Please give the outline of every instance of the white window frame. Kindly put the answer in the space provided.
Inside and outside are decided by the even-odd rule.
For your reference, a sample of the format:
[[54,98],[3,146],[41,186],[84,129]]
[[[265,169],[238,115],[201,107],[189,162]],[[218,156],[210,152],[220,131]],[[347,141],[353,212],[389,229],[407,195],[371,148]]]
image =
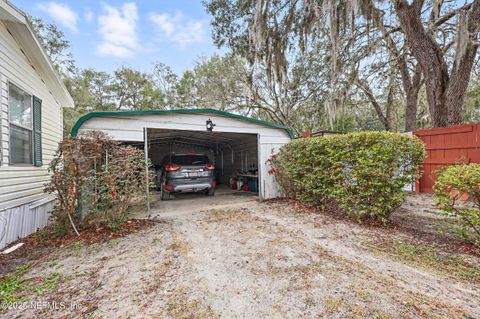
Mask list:
[[[9,166],[17,166],[22,167],[20,166],[33,167],[34,165],[34,156],[33,147],[34,140],[33,133],[33,94],[29,93],[29,91],[24,89],[22,86],[17,84],[10,80],[7,80],[7,106],[8,112],[7,117],[8,129],[9,145],[8,143],[9,148],[8,161]],[[12,85],[30,96],[31,117],[32,127],[30,128],[26,127],[16,124],[12,124],[10,121],[10,88]],[[11,127],[12,125],[23,129],[31,131],[31,163],[12,163],[12,140]]]

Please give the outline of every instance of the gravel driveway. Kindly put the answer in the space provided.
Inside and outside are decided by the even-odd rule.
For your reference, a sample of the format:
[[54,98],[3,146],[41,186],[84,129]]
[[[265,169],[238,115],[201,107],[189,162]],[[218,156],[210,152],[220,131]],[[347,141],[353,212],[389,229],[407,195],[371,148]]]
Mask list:
[[480,286],[478,281],[470,281],[411,266],[368,250],[363,243],[385,235],[382,229],[362,226],[320,214],[301,212],[289,203],[280,201],[259,203],[254,196],[218,195],[215,199],[188,197],[173,201],[154,210],[158,225],[143,232],[105,243],[79,247],[69,247],[28,274],[32,278],[46,278],[55,270],[59,275],[58,287],[53,291],[31,296],[31,300],[43,300],[66,303],[65,309],[8,310],[6,318],[76,318],[80,317],[93,318],[480,318]]

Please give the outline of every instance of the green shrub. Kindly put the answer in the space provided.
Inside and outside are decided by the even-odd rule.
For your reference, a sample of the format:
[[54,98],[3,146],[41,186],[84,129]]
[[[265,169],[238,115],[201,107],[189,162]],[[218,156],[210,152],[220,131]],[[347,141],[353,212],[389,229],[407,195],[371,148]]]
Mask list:
[[357,219],[372,219],[387,223],[390,214],[401,204],[405,194],[401,189],[406,185],[413,182],[420,175],[425,153],[423,144],[418,138],[399,133],[377,132],[361,132],[333,136],[301,139],[295,140],[283,147],[277,156],[271,158],[270,163],[272,167],[271,173],[275,174],[278,181],[282,186],[286,194],[322,207],[332,203],[339,205],[346,213]]
[[448,224],[451,231],[460,235],[473,243],[480,244],[480,164],[465,164],[463,165],[454,165],[439,173],[435,183],[434,188],[438,206],[443,214],[448,217],[454,217]]

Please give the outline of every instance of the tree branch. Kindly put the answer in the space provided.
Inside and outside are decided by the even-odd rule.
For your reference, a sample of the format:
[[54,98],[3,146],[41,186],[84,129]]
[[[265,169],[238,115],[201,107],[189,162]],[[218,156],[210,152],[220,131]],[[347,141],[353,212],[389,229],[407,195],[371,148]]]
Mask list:
[[358,78],[356,78],[355,82],[359,88],[363,91],[365,95],[374,108],[375,111],[379,119],[384,126],[386,130],[390,130],[390,129],[387,117],[384,114],[382,110],[381,106],[376,99],[372,91],[367,82]]

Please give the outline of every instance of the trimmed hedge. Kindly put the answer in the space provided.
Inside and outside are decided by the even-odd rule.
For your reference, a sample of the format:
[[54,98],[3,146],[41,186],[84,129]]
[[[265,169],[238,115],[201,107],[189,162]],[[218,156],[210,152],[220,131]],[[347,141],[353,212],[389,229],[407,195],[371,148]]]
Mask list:
[[309,202],[321,207],[334,203],[338,205],[349,215],[359,220],[364,219],[374,219],[384,223],[388,221],[390,214],[401,204],[405,194],[401,189],[420,176],[425,154],[423,143],[416,137],[398,133],[380,132],[360,132],[336,136],[309,138],[295,140],[282,147],[278,155],[271,158],[270,163],[273,169],[269,172],[274,174],[287,195]]
[[443,214],[448,217],[453,217],[453,220],[447,224],[449,230],[463,237],[473,243],[480,245],[480,164],[464,164],[462,165],[452,165],[443,171],[438,173],[438,177],[435,182],[434,189],[437,201],[437,205]]

